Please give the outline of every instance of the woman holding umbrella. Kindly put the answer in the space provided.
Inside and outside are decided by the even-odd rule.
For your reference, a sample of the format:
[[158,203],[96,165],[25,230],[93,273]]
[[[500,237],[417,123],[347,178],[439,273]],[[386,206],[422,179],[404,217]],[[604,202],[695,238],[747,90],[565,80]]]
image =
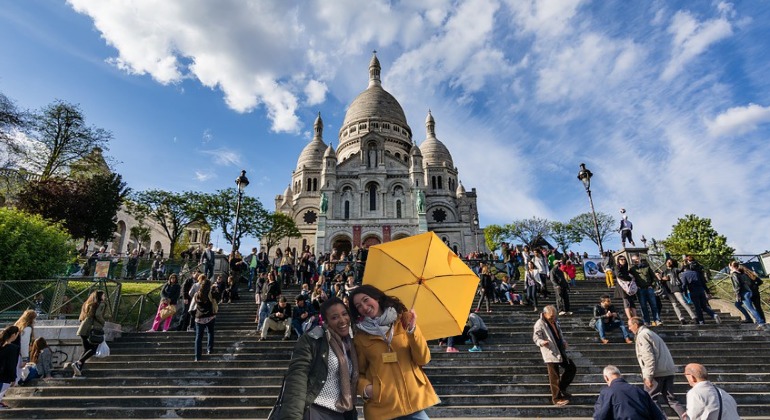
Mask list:
[[417,316],[413,310],[409,311],[398,298],[387,295],[377,288],[367,284],[355,288],[350,295],[352,317],[356,324],[357,333],[354,338],[359,368],[359,376],[357,390],[364,400],[364,414],[366,419],[428,419],[425,409],[438,403],[438,397],[422,368],[431,358],[429,347],[416,321]]

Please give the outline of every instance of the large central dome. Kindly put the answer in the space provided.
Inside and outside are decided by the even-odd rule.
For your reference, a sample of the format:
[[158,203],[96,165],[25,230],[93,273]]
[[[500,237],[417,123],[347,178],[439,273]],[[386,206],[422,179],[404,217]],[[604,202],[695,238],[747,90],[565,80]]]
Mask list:
[[381,67],[377,57],[374,54],[369,65],[369,84],[366,90],[359,94],[350,105],[346,113],[342,127],[344,129],[353,123],[370,120],[382,121],[392,123],[407,129],[411,134],[403,109],[394,96],[382,88],[380,78]]

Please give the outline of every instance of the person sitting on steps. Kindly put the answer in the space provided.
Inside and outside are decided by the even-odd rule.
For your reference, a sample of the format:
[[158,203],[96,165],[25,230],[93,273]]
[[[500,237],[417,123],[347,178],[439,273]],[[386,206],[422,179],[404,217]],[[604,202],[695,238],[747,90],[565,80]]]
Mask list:
[[606,337],[606,332],[617,328],[621,330],[626,343],[630,344],[633,343],[620,315],[616,310],[614,305],[612,305],[610,296],[606,294],[601,296],[600,303],[595,306],[593,312],[593,317],[590,324],[591,327],[597,330],[601,343],[606,344],[610,342]]

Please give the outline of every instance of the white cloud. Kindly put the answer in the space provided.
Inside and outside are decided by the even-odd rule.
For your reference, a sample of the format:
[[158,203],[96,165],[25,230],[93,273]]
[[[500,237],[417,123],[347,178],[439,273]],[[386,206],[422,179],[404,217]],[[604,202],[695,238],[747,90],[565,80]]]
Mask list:
[[203,132],[202,135],[202,143],[205,144],[209,143],[214,137],[211,129],[206,128]]
[[328,89],[325,83],[314,80],[310,80],[305,88],[305,94],[307,98],[306,105],[311,106],[316,105],[322,103],[325,99],[326,94]]
[[237,166],[241,165],[241,154],[232,150],[225,148],[217,148],[219,149],[207,150],[202,150],[201,153],[212,157],[214,163],[218,165],[225,166]]
[[215,174],[208,172],[200,171],[196,170],[194,176],[196,180],[200,182],[204,182],[215,177]]
[[722,16],[718,18],[700,22],[690,13],[686,11],[680,11],[675,14],[667,31],[673,35],[671,57],[661,75],[661,80],[670,80],[679,74],[688,63],[703,53],[713,44],[733,34],[732,25],[729,20],[731,8],[724,3],[719,3],[718,8]]
[[751,104],[741,107],[733,107],[718,115],[712,120],[707,120],[705,123],[710,133],[715,136],[732,135],[744,134],[757,129],[759,125],[763,124],[770,123],[770,106],[765,107],[755,104]]

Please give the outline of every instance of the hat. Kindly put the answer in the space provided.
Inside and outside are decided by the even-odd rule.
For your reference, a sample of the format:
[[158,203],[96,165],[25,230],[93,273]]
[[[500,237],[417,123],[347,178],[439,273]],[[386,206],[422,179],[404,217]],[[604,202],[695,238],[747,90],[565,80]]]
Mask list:
[[555,260],[553,264],[555,265],[553,266],[557,265],[560,265],[561,263],[561,261],[559,260]]

